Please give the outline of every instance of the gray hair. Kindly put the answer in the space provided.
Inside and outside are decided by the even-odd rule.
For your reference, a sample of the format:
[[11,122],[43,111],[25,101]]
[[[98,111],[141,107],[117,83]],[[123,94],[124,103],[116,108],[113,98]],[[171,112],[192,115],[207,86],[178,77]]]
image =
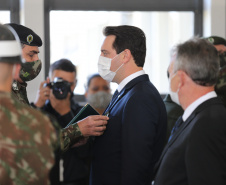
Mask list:
[[176,46],[174,50],[175,58],[174,69],[174,73],[179,70],[181,70],[185,72],[195,83],[204,86],[213,86],[217,82],[219,67],[219,60],[218,53],[214,46],[206,40],[195,37],[183,43]]

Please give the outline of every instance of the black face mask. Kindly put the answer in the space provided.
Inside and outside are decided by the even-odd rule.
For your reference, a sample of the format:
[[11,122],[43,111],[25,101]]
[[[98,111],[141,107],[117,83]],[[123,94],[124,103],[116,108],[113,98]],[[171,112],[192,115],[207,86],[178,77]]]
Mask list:
[[66,81],[61,78],[55,77],[53,82],[48,83],[44,84],[44,87],[49,86],[51,88],[54,95],[56,99],[65,99],[67,97],[68,93],[71,93],[72,94],[71,90],[70,86],[71,88],[71,83],[70,83]]

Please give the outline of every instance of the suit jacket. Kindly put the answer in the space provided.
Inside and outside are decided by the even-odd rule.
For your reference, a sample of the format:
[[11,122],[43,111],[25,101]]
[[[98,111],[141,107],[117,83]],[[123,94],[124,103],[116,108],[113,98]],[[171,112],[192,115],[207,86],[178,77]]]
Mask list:
[[151,180],[153,173],[153,168],[160,156],[162,151],[165,139],[167,122],[165,107],[161,97],[156,89],[149,80],[148,75],[141,75],[128,83],[122,90],[115,101],[108,106],[104,114],[109,112],[109,119],[106,130],[102,136],[95,138],[94,145],[94,155],[91,172],[91,180],[90,184],[95,185],[145,185],[151,182]]
[[182,107],[177,104],[173,102],[169,94],[167,94],[163,101],[164,101],[165,107],[166,107],[167,117],[167,129],[166,144],[168,141],[168,139],[171,133],[172,128],[174,127],[175,123],[179,117],[180,116],[182,115],[184,111],[183,111]]
[[159,161],[156,166],[157,173],[155,179],[155,185],[221,185],[226,184],[226,110],[222,102],[219,98],[211,98],[197,107],[190,116],[180,127],[169,142],[164,149]]

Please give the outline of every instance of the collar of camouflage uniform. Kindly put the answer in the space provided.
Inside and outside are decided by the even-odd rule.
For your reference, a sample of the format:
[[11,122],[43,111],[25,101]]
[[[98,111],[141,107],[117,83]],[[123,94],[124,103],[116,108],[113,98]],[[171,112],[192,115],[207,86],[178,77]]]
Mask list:
[[27,87],[27,83],[26,82],[22,83],[17,82],[19,81],[14,80],[12,84],[12,88],[14,91],[18,91],[22,88],[26,88]]

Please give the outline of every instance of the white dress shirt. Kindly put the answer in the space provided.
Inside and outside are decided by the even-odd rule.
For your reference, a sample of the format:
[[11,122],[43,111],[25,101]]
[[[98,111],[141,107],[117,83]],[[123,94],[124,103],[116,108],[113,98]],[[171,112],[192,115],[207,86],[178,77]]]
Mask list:
[[118,86],[117,90],[118,90],[119,93],[126,85],[127,84],[132,80],[137,77],[145,74],[145,71],[144,70],[140,70],[140,71],[134,73],[130,75],[123,80],[122,81]]
[[183,116],[182,117],[183,121],[186,121],[187,119],[198,106],[209,99],[216,97],[217,97],[217,93],[216,95],[215,91],[212,91],[202,96],[196,100],[191,104],[190,104],[184,112]]

